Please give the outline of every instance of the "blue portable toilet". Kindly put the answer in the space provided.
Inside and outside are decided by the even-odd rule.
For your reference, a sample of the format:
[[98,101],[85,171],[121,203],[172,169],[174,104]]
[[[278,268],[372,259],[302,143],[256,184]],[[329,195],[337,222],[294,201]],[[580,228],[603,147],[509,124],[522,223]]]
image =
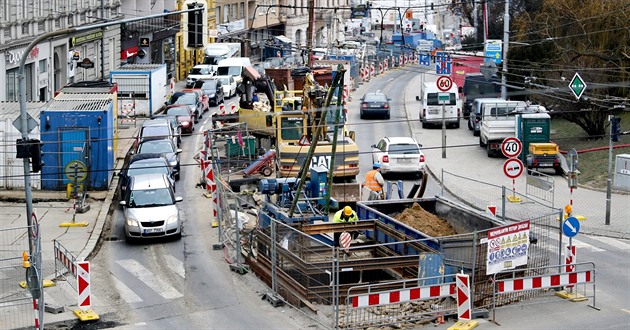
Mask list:
[[113,173],[115,159],[114,154],[114,130],[115,124],[114,109],[114,101],[110,95],[106,94],[60,94],[40,113],[40,124],[42,147],[44,165],[41,172],[43,190],[66,190],[68,183],[72,183],[66,176],[66,167],[71,161],[76,160],[83,162],[86,166],[88,173],[87,179],[83,182],[84,190],[107,190]]

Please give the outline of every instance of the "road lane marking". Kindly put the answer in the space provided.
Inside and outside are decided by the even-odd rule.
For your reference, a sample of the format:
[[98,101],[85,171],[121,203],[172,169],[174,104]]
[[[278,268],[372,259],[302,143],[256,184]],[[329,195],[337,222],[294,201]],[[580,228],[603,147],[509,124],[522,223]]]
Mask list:
[[614,238],[601,236],[588,236],[591,238],[598,241],[608,245],[612,246],[621,250],[626,250],[630,249],[630,244],[624,242],[620,240]]
[[184,265],[182,261],[169,254],[164,256],[167,267],[177,274],[178,275],[185,279],[185,270]]
[[174,299],[182,297],[183,295],[168,283],[136,261],[131,259],[115,261],[123,268],[136,277],[165,299]]
[[143,301],[143,299],[141,298],[122,282],[117,278],[113,275],[112,277],[114,281],[114,285],[116,288],[120,296],[128,303],[139,303]]

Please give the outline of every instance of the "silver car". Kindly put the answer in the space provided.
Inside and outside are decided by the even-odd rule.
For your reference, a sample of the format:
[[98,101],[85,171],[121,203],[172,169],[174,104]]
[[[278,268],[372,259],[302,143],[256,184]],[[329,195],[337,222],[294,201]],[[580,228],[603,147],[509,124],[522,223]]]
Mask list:
[[175,197],[173,187],[170,181],[165,174],[152,173],[154,174],[141,174],[131,177],[129,184],[122,199],[119,203],[123,206],[124,222],[126,241],[129,242],[136,238],[161,237],[173,237],[177,239],[181,238],[181,226],[179,209],[175,204],[182,201],[183,197]]

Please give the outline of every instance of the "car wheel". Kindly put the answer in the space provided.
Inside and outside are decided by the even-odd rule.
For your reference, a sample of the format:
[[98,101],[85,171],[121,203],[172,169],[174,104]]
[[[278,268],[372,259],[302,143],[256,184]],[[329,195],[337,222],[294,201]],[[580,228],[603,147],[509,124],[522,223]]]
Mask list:
[[135,243],[135,239],[133,237],[129,236],[125,236],[125,242],[128,244],[133,244]]
[[472,122],[468,121],[468,129],[470,130],[474,130],[474,128],[471,123]]
[[180,180],[180,173],[178,172],[175,176],[175,180],[178,181]]
[[422,122],[422,128],[425,129],[429,126],[428,125],[426,122]]
[[360,115],[360,119],[364,119],[364,114],[361,110]]
[[385,119],[388,119],[386,120],[390,119],[390,114],[387,114],[385,117]]
[[493,157],[494,153],[495,152],[491,149],[489,144],[486,144],[487,156],[489,157]]
[[475,130],[473,130],[473,136],[479,136],[480,134],[480,132]]
[[479,146],[482,147],[486,147],[486,145],[483,141],[481,135],[479,138]]
[[562,175],[563,173],[563,172],[562,168],[558,166],[559,167],[556,167],[554,168],[556,175]]

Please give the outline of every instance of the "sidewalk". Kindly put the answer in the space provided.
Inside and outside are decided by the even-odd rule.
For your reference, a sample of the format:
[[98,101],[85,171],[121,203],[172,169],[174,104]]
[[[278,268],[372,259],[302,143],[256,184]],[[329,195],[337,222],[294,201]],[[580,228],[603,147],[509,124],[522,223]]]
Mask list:
[[[462,122],[461,127],[458,131],[465,130],[464,134],[455,134],[452,129],[447,130],[447,146],[462,145],[462,148],[447,148],[447,158],[442,158],[441,144],[442,133],[440,129],[420,129],[417,112],[419,108],[419,104],[415,98],[420,89],[421,79],[417,78],[411,80],[405,92],[404,105],[412,132],[416,132],[416,139],[426,147],[424,151],[429,170],[434,177],[439,181],[443,171],[496,185],[504,185],[511,190],[512,182],[503,174],[502,167],[505,158],[487,158],[485,153],[478,146],[470,145],[478,142],[468,130],[465,122]],[[613,193],[611,200],[611,210],[610,225],[605,225],[605,212],[606,192],[588,189],[580,187],[571,194],[565,177],[554,176],[555,184],[554,201],[553,205],[557,208],[563,208],[572,198],[574,214],[584,215],[587,219],[581,222],[580,233],[617,238],[630,238],[630,194]],[[525,194],[525,173],[516,180],[516,191]],[[457,189],[469,193],[473,187],[467,186],[448,187],[452,192],[457,193]]]

